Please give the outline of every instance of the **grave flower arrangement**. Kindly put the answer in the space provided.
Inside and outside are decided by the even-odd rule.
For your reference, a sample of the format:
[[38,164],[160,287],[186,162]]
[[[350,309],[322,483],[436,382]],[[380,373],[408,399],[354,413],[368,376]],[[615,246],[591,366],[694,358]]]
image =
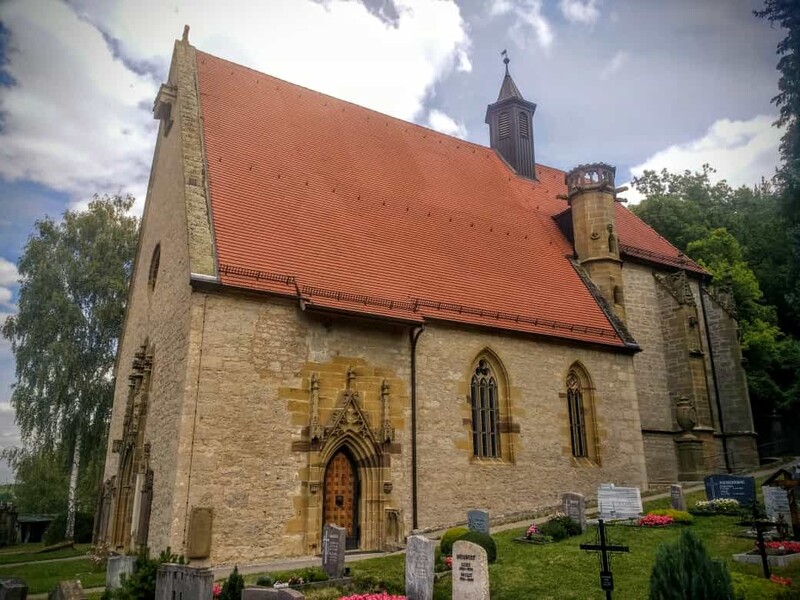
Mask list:
[[673,523],[674,519],[668,515],[661,515],[649,514],[644,517],[640,518],[637,523],[639,526],[646,527],[664,527]]
[[391,595],[384,591],[385,592],[375,593],[359,594],[348,596],[342,596],[337,600],[407,600],[406,596],[396,595]]
[[[800,542],[788,541],[773,541],[764,543],[768,555],[787,555],[800,553]],[[758,552],[757,545],[755,551]]]
[[214,583],[212,591],[213,597],[214,599],[218,598],[221,594],[222,590],[222,586],[218,583]]
[[543,533],[542,532],[537,524],[533,523],[526,529],[524,536],[518,538],[514,538],[518,541],[537,544],[545,544],[553,541],[552,537]]
[[773,574],[770,578],[770,581],[777,584],[787,586],[791,586],[793,582],[790,577],[782,577]]
[[692,512],[695,514],[704,515],[710,514],[737,515],[740,510],[740,506],[737,500],[731,498],[715,499],[708,501],[697,501]]

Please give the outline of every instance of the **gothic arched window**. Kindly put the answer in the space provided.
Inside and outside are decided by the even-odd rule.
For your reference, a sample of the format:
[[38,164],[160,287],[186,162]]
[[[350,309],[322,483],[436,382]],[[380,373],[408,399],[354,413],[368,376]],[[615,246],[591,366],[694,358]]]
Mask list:
[[471,379],[470,395],[472,412],[472,427],[473,449],[474,455],[480,457],[497,458],[501,457],[499,418],[499,398],[497,378],[487,360],[480,358]]
[[583,394],[580,378],[574,370],[570,370],[567,379],[567,396],[570,430],[570,438],[573,457],[588,457],[586,422]]

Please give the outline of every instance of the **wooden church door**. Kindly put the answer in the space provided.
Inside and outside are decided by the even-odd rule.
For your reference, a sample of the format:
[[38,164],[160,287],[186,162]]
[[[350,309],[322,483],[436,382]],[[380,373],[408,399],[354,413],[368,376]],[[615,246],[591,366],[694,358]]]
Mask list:
[[324,490],[324,524],[334,524],[346,530],[346,549],[357,549],[359,544],[358,502],[359,498],[359,482],[357,470],[352,460],[345,451],[339,450],[328,463],[325,473]]

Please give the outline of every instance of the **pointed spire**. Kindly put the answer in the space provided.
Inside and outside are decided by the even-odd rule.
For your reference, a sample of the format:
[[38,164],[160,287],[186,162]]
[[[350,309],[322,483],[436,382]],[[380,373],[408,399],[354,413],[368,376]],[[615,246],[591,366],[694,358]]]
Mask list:
[[498,97],[497,102],[511,98],[514,98],[524,100],[524,98],[510,75],[508,66],[510,61],[507,54],[507,50],[503,50],[500,55],[504,56],[503,61],[505,65],[505,74]]

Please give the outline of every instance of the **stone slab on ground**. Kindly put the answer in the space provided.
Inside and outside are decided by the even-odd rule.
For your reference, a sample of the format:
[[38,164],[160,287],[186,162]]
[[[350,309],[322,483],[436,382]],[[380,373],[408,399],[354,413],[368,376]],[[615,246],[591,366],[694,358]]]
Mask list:
[[[800,553],[795,554],[779,555],[768,555],[767,557],[768,563],[770,567],[786,567],[799,561],[800,561]],[[733,557],[734,561],[742,563],[762,565],[762,557],[758,554],[752,554],[744,553],[742,554],[734,554]]]

